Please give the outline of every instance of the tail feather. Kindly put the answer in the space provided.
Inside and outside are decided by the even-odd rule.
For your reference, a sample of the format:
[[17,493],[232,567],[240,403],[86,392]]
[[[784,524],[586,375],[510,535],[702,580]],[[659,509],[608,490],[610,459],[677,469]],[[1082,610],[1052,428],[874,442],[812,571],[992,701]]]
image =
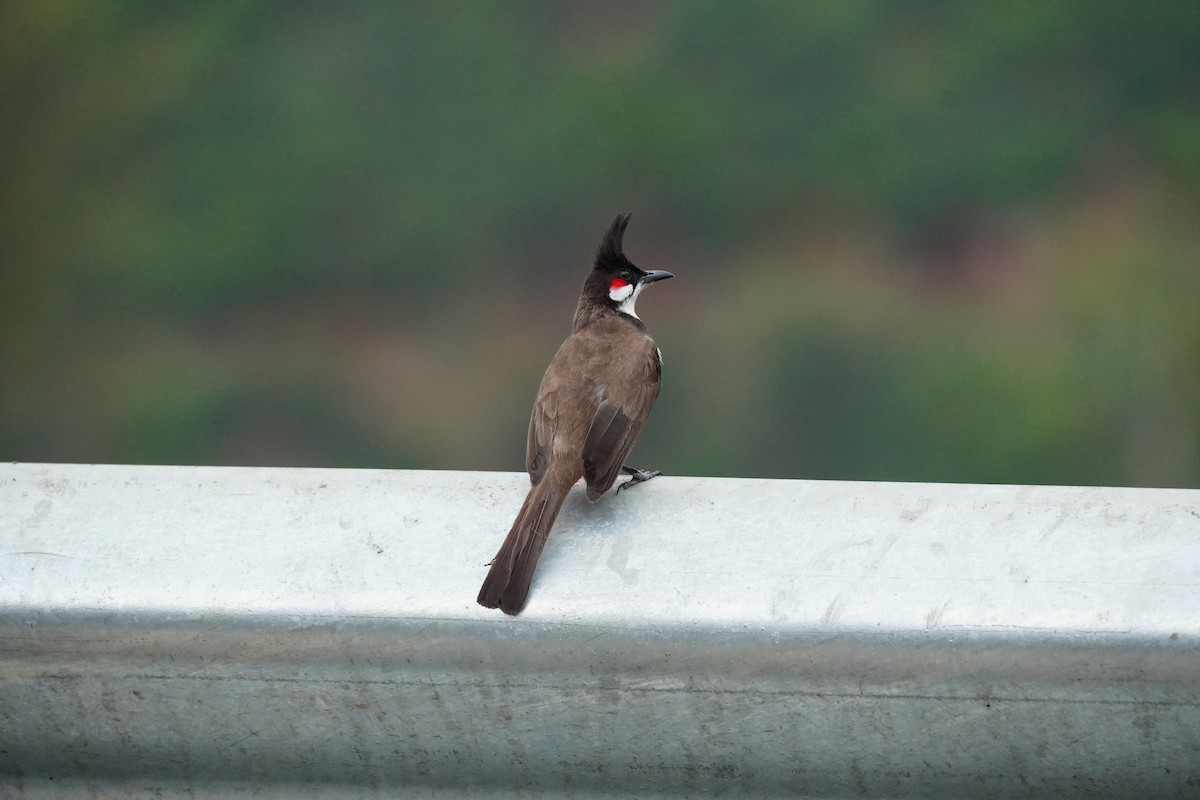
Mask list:
[[489,608],[500,608],[504,613],[512,615],[519,613],[525,604],[535,569],[552,527],[568,492],[547,485],[549,481],[544,480],[531,489],[507,536],[494,559],[477,598],[478,603]]

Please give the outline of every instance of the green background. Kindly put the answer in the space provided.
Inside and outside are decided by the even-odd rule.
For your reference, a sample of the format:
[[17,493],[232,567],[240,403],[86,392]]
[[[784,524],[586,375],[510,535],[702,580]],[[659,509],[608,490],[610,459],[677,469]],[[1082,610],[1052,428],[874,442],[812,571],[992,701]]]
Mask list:
[[539,376],[569,327],[577,292],[603,231],[618,212],[633,212],[625,249],[636,264],[677,273],[644,294],[638,306],[665,355],[664,388],[633,462],[675,474],[943,481],[1200,486],[1200,2],[478,3],[29,2],[0,4],[0,459],[46,461],[520,470],[529,408]]

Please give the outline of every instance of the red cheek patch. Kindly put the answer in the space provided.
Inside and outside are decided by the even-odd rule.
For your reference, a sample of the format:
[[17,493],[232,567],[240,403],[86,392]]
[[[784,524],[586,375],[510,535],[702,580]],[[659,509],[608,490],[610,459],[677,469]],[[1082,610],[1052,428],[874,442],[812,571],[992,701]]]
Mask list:
[[617,278],[613,278],[610,284],[610,291],[619,289],[624,287],[628,285],[627,281],[619,277],[615,277]]

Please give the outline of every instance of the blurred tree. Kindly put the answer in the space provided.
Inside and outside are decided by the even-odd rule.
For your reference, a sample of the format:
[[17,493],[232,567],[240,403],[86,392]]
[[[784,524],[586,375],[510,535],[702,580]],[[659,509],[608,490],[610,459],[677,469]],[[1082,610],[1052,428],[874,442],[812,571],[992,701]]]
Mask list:
[[664,395],[641,447],[674,471],[874,478],[1190,484],[1200,481],[1200,414],[1194,402],[1200,335],[1193,310],[1200,239],[1194,224],[1200,176],[1200,4],[1187,0],[1142,4],[863,3],[503,4],[88,3],[64,1],[0,5],[0,453],[11,458],[515,468],[535,375],[564,328],[595,237],[617,211],[635,211],[630,247],[685,277],[648,312],[669,359]]

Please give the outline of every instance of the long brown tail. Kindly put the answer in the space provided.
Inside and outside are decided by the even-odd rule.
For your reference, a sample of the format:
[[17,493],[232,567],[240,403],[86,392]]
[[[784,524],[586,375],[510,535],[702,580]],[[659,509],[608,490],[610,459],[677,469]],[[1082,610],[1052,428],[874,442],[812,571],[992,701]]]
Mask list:
[[545,480],[531,488],[507,536],[495,557],[477,598],[480,604],[489,608],[500,608],[504,613],[512,615],[519,613],[525,604],[535,569],[552,527],[566,497],[568,491],[550,485],[550,479]]

